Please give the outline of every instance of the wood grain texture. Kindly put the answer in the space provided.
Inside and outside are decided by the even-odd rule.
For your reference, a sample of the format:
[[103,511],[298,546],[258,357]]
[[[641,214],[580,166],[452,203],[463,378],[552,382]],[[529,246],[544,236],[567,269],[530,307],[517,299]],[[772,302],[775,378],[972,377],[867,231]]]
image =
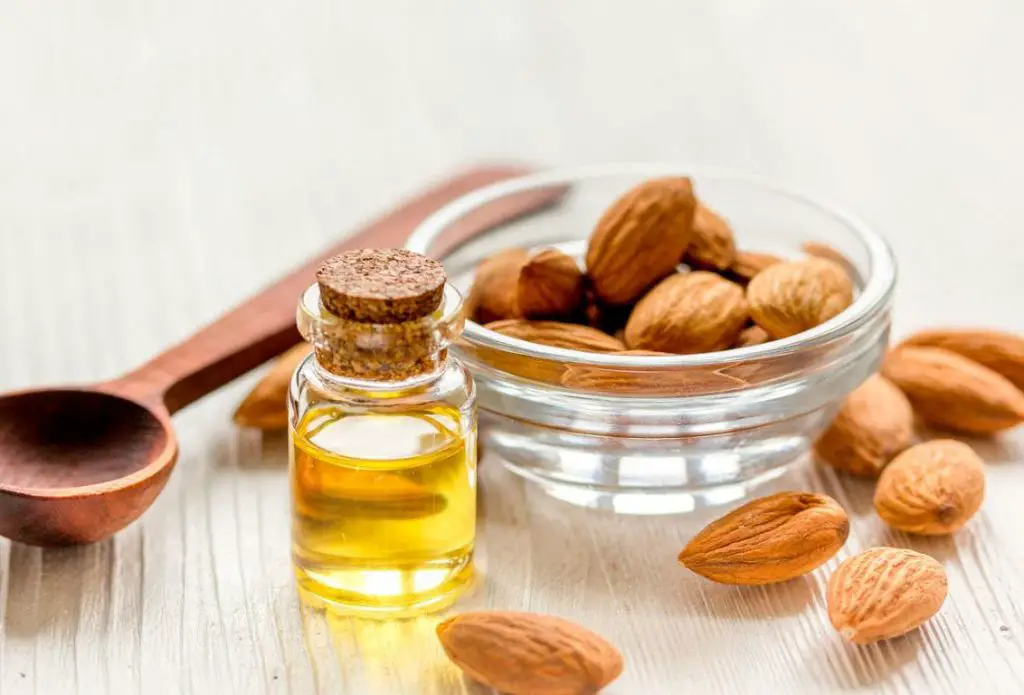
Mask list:
[[[1023,256],[1013,245],[1024,210],[1015,163],[1024,158],[1024,96],[1018,88],[1024,6],[1011,0],[867,3],[637,2],[629,5],[551,0],[340,3],[317,0],[297,2],[0,2],[0,389],[107,379],[189,334],[337,237],[460,163],[496,155],[556,164],[629,159],[692,162],[754,172],[846,203],[879,226],[902,261],[895,336],[928,326],[971,323],[1024,331],[1017,305]],[[628,663],[610,694],[1024,691],[1024,518],[1024,433],[997,440],[973,442],[988,464],[988,498],[979,516],[951,539],[916,540],[889,532],[872,511],[870,485],[805,465],[775,485],[829,493],[851,512],[853,533],[841,556],[804,580],[747,591],[710,584],[678,567],[674,556],[709,518],[619,518],[567,507],[522,484],[489,456],[484,459],[480,562],[485,578],[461,607],[548,611],[577,620],[620,645]],[[0,694],[196,693],[484,695],[444,662],[429,620],[377,625],[307,614],[295,599],[290,571],[284,441],[233,428],[229,415],[255,374],[176,415],[182,455],[164,493],[141,520],[111,540],[85,548],[45,551],[0,541]],[[887,541],[935,555],[949,570],[950,598],[937,619],[907,638],[862,649],[843,644],[827,624],[823,593],[828,573],[841,557]]]

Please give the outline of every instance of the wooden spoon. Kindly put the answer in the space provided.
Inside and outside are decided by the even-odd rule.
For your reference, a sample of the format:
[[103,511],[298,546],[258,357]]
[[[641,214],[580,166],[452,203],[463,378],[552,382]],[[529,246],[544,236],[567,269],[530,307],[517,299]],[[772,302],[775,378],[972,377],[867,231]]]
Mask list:
[[[313,281],[316,268],[323,259],[354,247],[398,247],[421,221],[446,203],[484,185],[527,173],[518,167],[485,167],[464,173],[414,199],[303,266],[182,343],[121,378],[91,386],[30,390],[0,396],[0,535],[19,541],[39,545],[63,545],[101,540],[124,528],[146,510],[163,488],[177,458],[178,446],[170,418],[171,414],[291,347],[300,340],[295,325],[296,303],[302,291]],[[496,201],[465,218],[445,235],[437,254],[485,230],[556,203],[564,191],[551,189]]]

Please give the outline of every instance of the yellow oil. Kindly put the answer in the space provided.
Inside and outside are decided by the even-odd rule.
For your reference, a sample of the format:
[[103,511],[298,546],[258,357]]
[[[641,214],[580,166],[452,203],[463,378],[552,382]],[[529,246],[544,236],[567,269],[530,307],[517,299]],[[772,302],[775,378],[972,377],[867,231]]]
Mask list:
[[471,581],[473,544],[475,533],[476,461],[475,428],[465,432],[458,409],[440,404],[417,411],[379,414],[349,413],[334,405],[311,407],[292,432],[291,484],[293,500],[293,556],[300,593],[309,601],[363,616],[402,617],[441,609],[451,604]]

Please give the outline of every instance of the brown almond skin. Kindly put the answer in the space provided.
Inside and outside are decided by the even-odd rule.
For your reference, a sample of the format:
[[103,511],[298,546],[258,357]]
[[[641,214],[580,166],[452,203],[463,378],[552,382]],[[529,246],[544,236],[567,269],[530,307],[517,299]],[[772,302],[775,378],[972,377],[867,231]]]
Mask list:
[[619,340],[600,331],[586,326],[550,321],[531,321],[520,319],[512,319],[486,324],[485,327],[507,336],[545,345],[588,352],[617,352],[625,349],[625,345]]
[[833,246],[819,242],[809,241],[802,244],[802,248],[809,256],[826,259],[831,261],[842,267],[847,274],[851,277],[856,276],[856,268],[847,256]]
[[698,203],[693,221],[693,236],[682,261],[694,268],[721,271],[727,270],[732,264],[736,255],[736,250],[733,232],[727,221],[722,217],[702,203]]
[[917,628],[938,612],[947,596],[947,577],[942,565],[929,556],[911,550],[879,547],[870,549],[843,561],[829,579],[827,593],[828,612],[831,623],[843,637],[857,644],[866,644],[903,635]]
[[839,314],[851,304],[853,299],[853,284],[844,270],[832,261],[818,258],[811,258],[772,265],[759,273],[750,282],[746,290],[751,314],[753,320],[775,338],[784,338],[801,333],[825,322]]
[[901,343],[901,346],[926,347],[935,347],[949,350],[974,361],[996,372],[1024,391],[1024,337],[1001,331],[978,329],[935,329],[915,333]]
[[266,431],[285,429],[288,425],[288,410],[287,401],[289,386],[293,373],[298,366],[311,352],[311,346],[305,342],[293,347],[276,360],[273,366],[249,393],[235,411],[233,419],[236,424]]
[[835,555],[845,542],[849,533],[849,518],[837,502],[828,496],[805,492],[783,492],[753,500],[708,525],[690,541],[679,556],[680,563],[696,573],[719,583],[743,585],[761,585],[786,581],[803,575],[818,567]]
[[907,395],[917,415],[929,425],[963,433],[983,435],[993,434],[1016,426],[1024,421],[1024,393],[1001,375],[967,358],[942,348],[926,347],[900,347],[890,353],[883,362],[882,373]]
[[877,374],[872,376],[846,398],[830,426],[816,442],[815,451],[821,459],[838,469],[856,476],[877,477],[895,456],[911,445],[914,437],[913,410],[906,396],[894,385],[882,376]]
[[741,287],[711,272],[698,271],[689,273],[672,275],[657,285],[636,305],[625,327],[625,343],[631,349],[640,349],[685,354],[709,352],[728,348],[735,342],[748,320],[747,304]]
[[763,344],[770,342],[773,338],[762,328],[756,325],[747,327],[741,332],[733,345],[734,348],[750,347]]
[[525,249],[511,248],[500,252],[484,260],[477,268],[475,278],[466,300],[466,310],[469,317],[482,324],[521,316],[518,305],[518,288],[520,271],[530,256]]
[[521,268],[517,283],[518,310],[522,317],[530,319],[564,319],[572,317],[579,309],[583,300],[584,276],[574,258],[556,249],[546,248],[532,254]]
[[784,262],[783,258],[773,254],[745,251],[740,250],[735,253],[734,260],[725,274],[727,278],[745,286],[758,274],[763,270],[773,265]]
[[617,200],[600,218],[590,239],[586,256],[587,274],[599,299],[611,305],[629,304],[640,298],[652,286],[675,269],[692,238],[692,226],[696,203],[690,179],[682,177],[649,180],[633,188]]
[[483,611],[463,613],[438,624],[437,635],[449,659],[473,680],[509,695],[592,695],[611,683],[623,672],[622,654],[611,644],[598,635],[572,622],[552,616],[508,611]]
[[910,533],[925,535],[943,535],[952,533],[962,527],[981,507],[985,493],[984,461],[967,445],[956,440],[935,440],[912,447],[901,454],[883,471],[875,490],[874,503],[879,516],[894,528]]

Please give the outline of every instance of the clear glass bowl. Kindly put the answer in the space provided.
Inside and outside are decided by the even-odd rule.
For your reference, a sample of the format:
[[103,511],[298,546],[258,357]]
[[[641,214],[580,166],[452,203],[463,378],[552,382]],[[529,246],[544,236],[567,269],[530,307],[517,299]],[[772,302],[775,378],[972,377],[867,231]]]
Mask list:
[[[497,334],[470,320],[456,350],[476,379],[482,413],[481,436],[487,451],[499,454],[513,471],[541,485],[548,493],[572,503],[634,514],[675,513],[736,500],[799,460],[826,425],[844,397],[876,370],[887,343],[896,270],[893,255],[884,240],[855,217],[803,195],[745,177],[704,173],[686,167],[659,165],[611,165],[537,174],[489,186],[452,203],[421,224],[408,241],[407,248],[442,259],[455,286],[468,290],[476,266],[484,258],[502,248],[554,246],[582,259],[587,239],[600,215],[620,194],[645,179],[670,175],[690,175],[699,197],[731,222],[739,248],[800,258],[805,243],[825,244],[844,255],[859,290],[853,305],[834,319],[805,333],[759,346],[698,355],[657,357],[596,354],[539,345]],[[559,205],[448,248],[460,220],[501,199],[547,190],[565,192]]]

